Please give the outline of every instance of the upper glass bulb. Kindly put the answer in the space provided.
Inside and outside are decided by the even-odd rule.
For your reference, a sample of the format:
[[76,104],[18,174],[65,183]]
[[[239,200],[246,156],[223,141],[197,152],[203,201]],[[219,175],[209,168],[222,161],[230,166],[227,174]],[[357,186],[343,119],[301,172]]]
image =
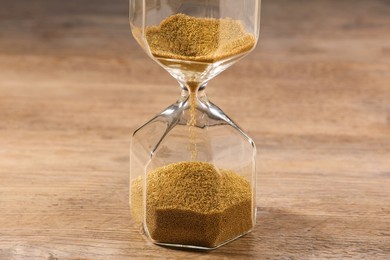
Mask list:
[[252,0],[199,0],[193,1],[173,0],[149,1],[135,0],[130,2],[131,14],[130,22],[134,37],[150,56],[168,71],[174,77],[185,86],[188,81],[193,85],[200,85],[206,82],[227,68],[254,48],[257,42],[259,31],[259,15],[260,1]]

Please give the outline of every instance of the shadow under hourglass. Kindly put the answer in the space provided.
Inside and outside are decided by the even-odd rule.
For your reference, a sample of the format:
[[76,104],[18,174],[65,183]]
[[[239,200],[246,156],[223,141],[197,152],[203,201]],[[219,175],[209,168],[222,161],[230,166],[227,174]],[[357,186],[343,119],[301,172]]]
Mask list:
[[285,210],[270,208],[258,208],[257,224],[252,232],[241,238],[221,248],[216,250],[216,253],[225,253],[231,255],[249,256],[260,255],[266,258],[281,257],[295,256],[299,255],[303,257],[308,255],[312,255],[321,250],[328,250],[335,243],[333,238],[322,230],[328,221],[326,217],[322,216],[310,216],[293,213]]

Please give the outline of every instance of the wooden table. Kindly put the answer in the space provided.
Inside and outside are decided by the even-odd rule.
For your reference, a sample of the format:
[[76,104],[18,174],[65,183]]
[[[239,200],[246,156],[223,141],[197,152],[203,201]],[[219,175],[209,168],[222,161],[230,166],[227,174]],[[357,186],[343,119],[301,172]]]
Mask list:
[[258,216],[255,230],[244,237],[211,252],[185,251],[159,247],[147,241],[134,226],[129,214],[128,197],[129,168],[128,157],[131,132],[178,97],[179,89],[174,80],[161,68],[148,59],[130,36],[127,1],[25,0],[14,1],[0,0],[0,259],[118,259],[164,257],[183,259],[192,258],[312,259],[339,258],[390,259],[390,0],[327,0],[263,1],[261,42],[253,53],[211,82],[207,90],[210,98],[242,126],[258,145]]

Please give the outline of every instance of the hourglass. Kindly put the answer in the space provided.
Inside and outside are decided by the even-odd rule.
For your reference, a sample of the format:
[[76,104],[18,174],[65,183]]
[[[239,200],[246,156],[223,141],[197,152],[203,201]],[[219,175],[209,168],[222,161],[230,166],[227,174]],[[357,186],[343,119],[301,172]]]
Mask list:
[[256,181],[255,160],[256,150],[254,142],[219,108],[207,99],[205,89],[208,81],[249,53],[256,45],[259,32],[260,0],[130,0],[130,23],[133,36],[148,55],[172,75],[179,83],[181,90],[178,100],[135,131],[132,137],[130,156],[130,206],[133,220],[142,226],[147,237],[154,243],[164,245],[208,249],[216,248],[251,231],[256,222]]

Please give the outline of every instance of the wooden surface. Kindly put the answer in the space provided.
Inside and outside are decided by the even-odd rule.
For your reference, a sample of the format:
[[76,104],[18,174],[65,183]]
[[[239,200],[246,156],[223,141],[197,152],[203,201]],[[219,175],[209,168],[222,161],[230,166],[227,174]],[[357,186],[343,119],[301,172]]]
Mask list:
[[0,0],[0,259],[118,259],[163,257],[183,259],[193,258],[313,259],[338,258],[390,259],[390,0],[293,0],[263,0],[261,41],[255,52],[209,83],[208,96],[246,130],[258,145],[258,221],[254,232],[219,249],[209,252],[185,251],[159,247],[148,242],[132,224],[128,206],[128,159],[130,135],[133,130],[176,99],[179,93],[178,85],[166,72],[148,59],[130,36],[127,14],[127,1]]

